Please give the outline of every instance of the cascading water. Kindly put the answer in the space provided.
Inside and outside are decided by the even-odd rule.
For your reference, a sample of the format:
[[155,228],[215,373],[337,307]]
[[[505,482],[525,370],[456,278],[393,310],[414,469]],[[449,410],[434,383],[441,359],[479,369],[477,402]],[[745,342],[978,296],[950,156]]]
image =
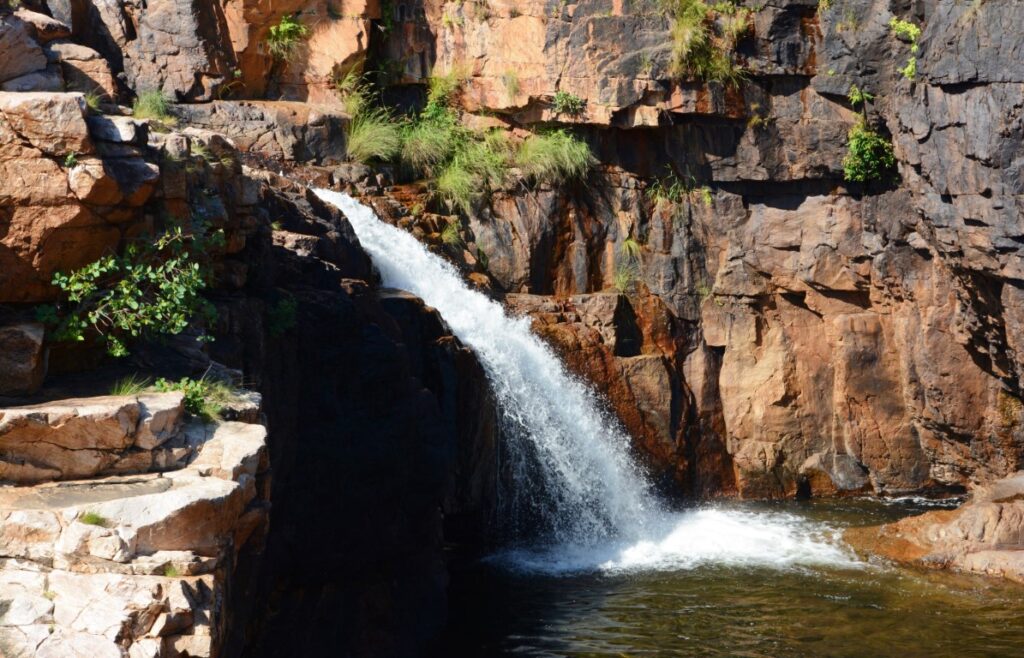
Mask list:
[[[496,558],[521,570],[558,573],[592,569],[681,569],[708,562],[770,565],[811,564],[858,565],[849,553],[828,540],[829,530],[790,515],[705,509],[679,513],[666,511],[656,500],[642,472],[630,455],[628,437],[607,417],[592,390],[567,373],[553,351],[531,333],[528,319],[509,317],[500,305],[466,286],[456,268],[423,247],[412,235],[380,221],[371,209],[341,193],[320,189],[315,194],[345,213],[364,248],[380,272],[385,285],[409,291],[439,311],[455,335],[475,350],[486,370],[498,402],[515,485],[511,507],[529,509],[542,523],[546,535],[534,547],[511,549]],[[526,484],[539,475],[540,488]]]

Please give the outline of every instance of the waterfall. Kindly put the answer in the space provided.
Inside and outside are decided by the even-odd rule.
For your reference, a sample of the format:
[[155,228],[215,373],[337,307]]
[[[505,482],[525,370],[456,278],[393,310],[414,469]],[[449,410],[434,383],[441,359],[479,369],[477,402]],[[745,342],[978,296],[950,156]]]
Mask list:
[[708,561],[767,564],[822,563],[853,563],[849,554],[827,538],[828,529],[813,526],[795,516],[709,509],[670,513],[659,504],[640,468],[631,456],[628,437],[609,416],[601,400],[583,383],[567,372],[554,352],[531,332],[528,318],[510,317],[501,305],[467,286],[454,266],[428,250],[410,234],[379,220],[371,209],[342,193],[320,189],[315,194],[344,212],[386,286],[410,291],[438,311],[458,338],[475,351],[495,391],[512,479],[508,512],[536,519],[541,532],[535,547],[509,549],[498,558],[522,569],[560,573],[583,569],[684,568]]

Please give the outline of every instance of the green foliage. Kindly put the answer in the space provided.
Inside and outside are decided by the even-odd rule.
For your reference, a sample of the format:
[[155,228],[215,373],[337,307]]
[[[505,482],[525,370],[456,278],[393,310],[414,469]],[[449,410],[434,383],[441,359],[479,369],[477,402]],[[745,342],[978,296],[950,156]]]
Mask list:
[[701,0],[660,0],[662,11],[668,15],[672,21],[671,29],[672,41],[672,62],[671,73],[677,77],[690,77],[732,85],[738,84],[744,78],[744,73],[733,61],[732,54],[739,40],[750,31],[751,13],[749,9],[737,6],[734,2],[720,2],[711,6]]
[[916,54],[919,49],[918,40],[922,32],[920,27],[911,22],[902,20],[894,16],[890,21],[888,25],[893,33],[897,38],[910,44],[910,50],[912,54],[909,58],[905,66],[899,70],[902,75],[909,80],[913,80],[916,76],[917,68],[917,63]]
[[435,184],[437,193],[441,200],[450,208],[459,210],[466,214],[470,214],[474,201],[481,196],[482,191],[477,185],[464,157],[455,157],[442,169],[436,180]]
[[857,182],[865,182],[875,180],[883,180],[891,176],[895,168],[895,159],[891,144],[870,127],[862,117],[850,130],[848,136],[848,152],[843,161],[844,174],[846,181]]
[[272,25],[269,29],[266,42],[268,51],[274,59],[286,61],[294,57],[299,45],[309,34],[309,28],[297,20],[295,15],[284,15],[277,25]]
[[115,396],[133,396],[138,395],[144,391],[150,384],[150,380],[136,373],[119,379],[111,386],[110,395]]
[[450,160],[457,151],[461,149],[468,138],[467,131],[460,126],[453,111],[432,111],[429,115],[425,112],[419,121],[410,123],[405,129],[402,139],[402,159],[417,172],[432,172],[439,165]]
[[902,20],[894,16],[889,22],[889,26],[892,31],[898,38],[911,44],[912,48],[912,52],[916,53],[918,48],[917,43],[922,31],[920,27],[911,22]]
[[540,183],[559,185],[567,181],[582,178],[589,170],[595,161],[587,144],[563,130],[557,130],[544,134],[531,135],[521,144],[516,157],[516,163],[526,177]]
[[646,194],[651,201],[655,203],[667,202],[673,204],[677,204],[688,199],[691,203],[699,201],[709,208],[713,205],[713,193],[708,186],[696,186],[696,179],[692,176],[688,176],[685,180],[678,177],[670,168],[666,167],[669,171],[665,176],[654,180],[647,188]]
[[346,112],[353,117],[359,115],[363,108],[368,107],[369,100],[364,81],[364,77],[352,68],[343,76],[335,80],[335,88],[338,93]]
[[105,527],[109,524],[108,520],[96,512],[88,511],[79,516],[77,520],[84,524]]
[[582,113],[584,109],[586,101],[578,96],[569,92],[558,90],[554,97],[554,111],[559,114],[578,115]]
[[159,392],[181,391],[184,395],[184,406],[186,411],[207,421],[212,421],[216,419],[225,405],[233,398],[232,389],[226,384],[219,381],[203,378],[196,380],[187,377],[174,382],[161,378],[156,380],[152,388]]
[[622,242],[621,248],[622,254],[627,258],[635,261],[639,260],[641,252],[641,246],[639,242],[633,238],[628,238]]
[[862,106],[874,100],[874,95],[865,90],[861,90],[858,86],[854,84],[850,88],[848,95],[848,99],[852,107],[857,108]]
[[72,151],[72,152],[67,153],[63,161],[64,168],[72,168],[78,164],[77,152]]
[[84,93],[84,98],[88,111],[95,113],[100,113],[102,100],[101,94],[97,91],[92,91]]
[[461,66],[455,66],[445,74],[433,76],[429,79],[429,87],[427,103],[424,113],[429,118],[435,113],[452,105],[455,99],[455,95],[466,78],[466,74]]
[[907,79],[911,81],[915,79],[917,71],[917,59],[915,56],[911,56],[908,60],[906,65],[898,71]]
[[176,121],[170,114],[170,100],[159,90],[148,90],[139,93],[133,105],[133,116],[138,119],[150,120],[168,127],[175,125]]
[[273,337],[279,337],[296,326],[296,318],[298,306],[297,300],[291,294],[284,294],[272,305],[268,308],[266,321],[269,334]]
[[384,108],[365,108],[350,120],[347,146],[349,155],[359,162],[366,163],[376,160],[389,161],[396,157],[402,150],[402,125]]
[[172,564],[166,564],[163,570],[164,577],[171,578],[176,578],[180,576],[180,571]]
[[447,245],[457,247],[462,247],[464,243],[461,233],[462,227],[462,222],[456,218],[452,218],[447,224],[441,233],[442,242]]
[[627,259],[625,259],[617,263],[613,278],[613,287],[621,294],[628,294],[634,290],[637,281],[640,275],[639,266],[637,262]]
[[187,235],[177,226],[147,244],[128,244],[121,256],[107,255],[69,274],[56,273],[51,282],[67,296],[67,308],[46,307],[39,315],[55,327],[54,337],[58,340],[84,341],[86,331],[93,331],[103,338],[110,354],[120,356],[128,355],[127,340],[156,335],[171,335],[181,333],[198,313],[212,313],[212,307],[200,294],[206,286],[206,274],[196,257],[206,243],[202,236]]

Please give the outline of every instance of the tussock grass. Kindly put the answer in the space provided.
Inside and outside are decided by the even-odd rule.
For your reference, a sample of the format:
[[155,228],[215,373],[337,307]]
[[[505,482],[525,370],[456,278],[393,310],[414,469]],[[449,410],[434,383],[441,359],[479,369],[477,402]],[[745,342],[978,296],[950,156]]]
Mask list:
[[548,133],[530,136],[521,144],[515,160],[525,176],[539,183],[559,185],[568,181],[583,178],[595,161],[589,146],[564,130],[556,130]]

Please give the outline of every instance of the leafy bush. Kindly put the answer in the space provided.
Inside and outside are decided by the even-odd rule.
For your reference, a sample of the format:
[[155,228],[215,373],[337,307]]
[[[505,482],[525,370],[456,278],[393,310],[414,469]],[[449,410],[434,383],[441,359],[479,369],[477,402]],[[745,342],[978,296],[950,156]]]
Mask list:
[[170,113],[170,100],[159,90],[148,90],[139,93],[133,105],[133,116],[138,119],[150,120],[166,126],[172,126],[177,122]]
[[521,145],[516,156],[516,163],[525,176],[539,183],[546,183],[557,185],[569,180],[583,178],[595,161],[587,144],[563,130],[557,130],[545,134],[529,136]]
[[184,406],[186,411],[207,421],[215,420],[223,408],[233,397],[231,388],[223,382],[203,378],[196,380],[187,377],[174,382],[161,378],[156,380],[152,388],[159,392],[168,392],[179,391],[184,394]]
[[56,273],[51,282],[66,294],[69,308],[46,307],[40,312],[41,318],[57,328],[54,335],[57,340],[83,341],[87,331],[92,330],[104,339],[109,353],[115,356],[128,355],[126,340],[155,335],[173,335],[182,332],[196,315],[201,313],[212,314],[212,306],[200,295],[206,286],[206,273],[193,252],[202,251],[203,242],[196,235],[187,235],[178,227],[165,233],[152,242],[140,246],[134,243],[127,246],[121,256],[108,255],[69,274]]
[[874,100],[874,95],[869,92],[862,90],[856,85],[851,85],[848,95],[848,99],[852,107],[857,108],[862,106]]
[[865,182],[875,180],[883,180],[891,176],[895,167],[895,159],[891,144],[870,127],[862,117],[850,130],[848,136],[848,152],[843,161],[844,176],[847,181],[856,182]]
[[294,57],[298,45],[309,35],[309,28],[298,21],[294,15],[284,15],[277,25],[272,25],[269,29],[266,42],[269,53],[276,59],[286,61]]
[[911,56],[908,60],[906,65],[898,71],[907,79],[911,80],[915,79],[917,70],[917,59],[915,56]]
[[75,167],[78,163],[77,153],[73,151],[68,153],[67,153],[63,161],[64,167],[69,169]]
[[571,93],[560,90],[554,95],[554,109],[556,113],[576,116],[582,113],[586,104],[585,100]]

